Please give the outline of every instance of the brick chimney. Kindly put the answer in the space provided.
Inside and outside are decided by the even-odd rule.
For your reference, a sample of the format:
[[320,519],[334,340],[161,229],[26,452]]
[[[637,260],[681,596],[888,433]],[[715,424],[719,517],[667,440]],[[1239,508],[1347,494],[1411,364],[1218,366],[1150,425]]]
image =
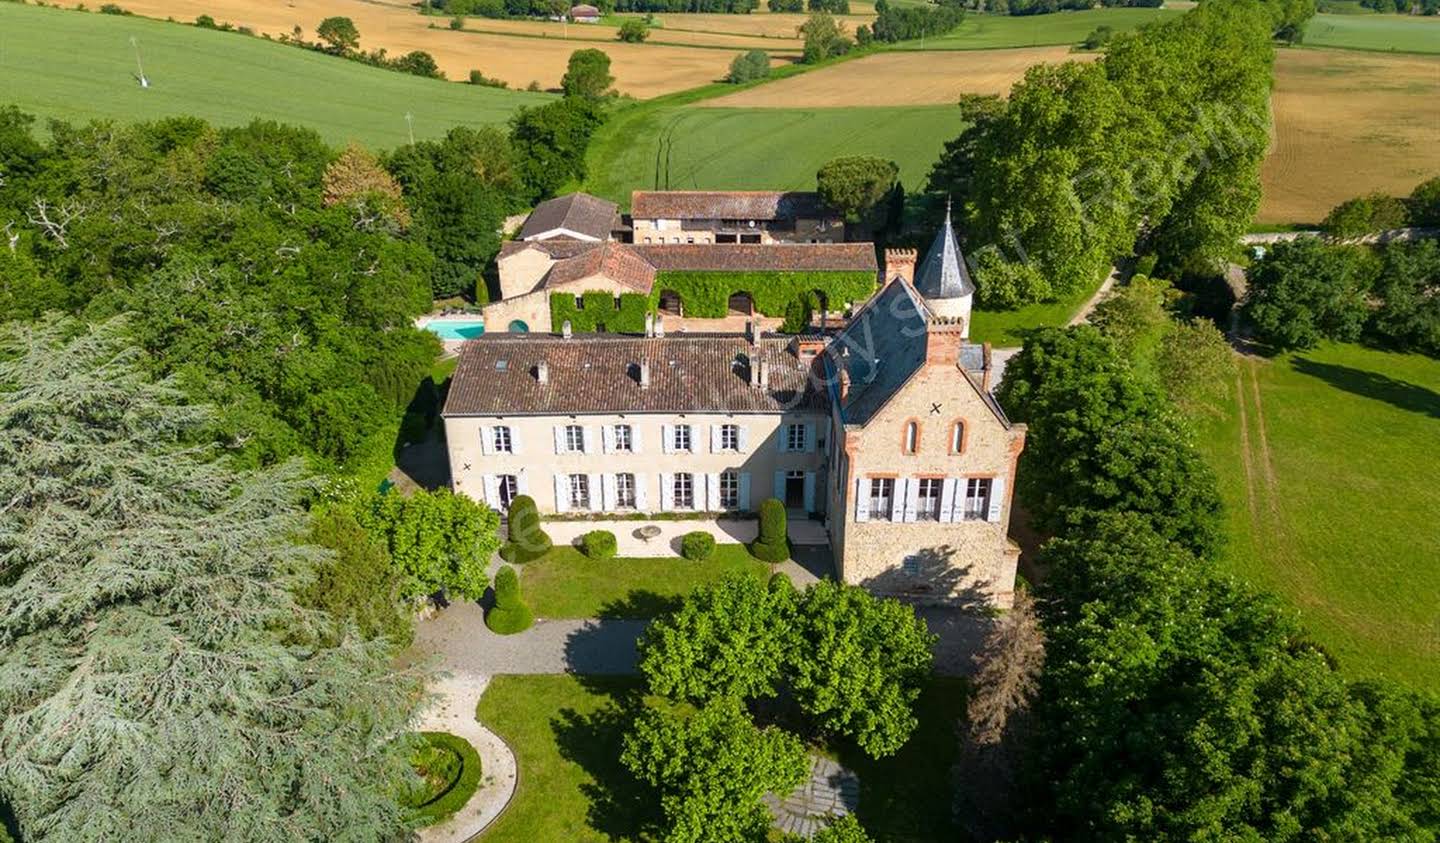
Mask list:
[[847,404],[851,385],[851,378],[848,369],[840,368],[838,382],[839,400],[842,407]]
[[548,362],[541,360],[536,367],[536,375],[537,381],[541,384],[548,384]]
[[915,249],[886,249],[884,254],[885,262],[884,267],[885,281],[898,277],[902,278],[906,281],[913,284],[917,258],[917,253]]
[[642,389],[646,389],[650,387],[651,378],[650,365],[648,361],[642,361],[639,366],[639,384]]
[[958,365],[960,348],[964,343],[965,332],[963,320],[951,320],[937,318],[926,321],[926,365]]
[[572,336],[572,326],[570,320],[565,320],[562,324],[562,338],[569,340]]
[[662,315],[656,315],[653,325],[654,336],[662,339],[665,335],[664,322]]
[[987,392],[991,391],[992,363],[992,349],[990,343],[986,342],[982,344],[983,373],[982,374],[982,391]]
[[654,314],[647,313],[645,317],[644,326],[644,335],[648,338],[654,336],[654,322],[655,318]]

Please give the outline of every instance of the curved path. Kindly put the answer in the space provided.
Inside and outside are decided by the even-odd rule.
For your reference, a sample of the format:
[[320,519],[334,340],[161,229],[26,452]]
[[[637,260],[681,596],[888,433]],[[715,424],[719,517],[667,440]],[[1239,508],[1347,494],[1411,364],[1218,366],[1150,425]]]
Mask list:
[[517,764],[513,751],[499,738],[475,719],[476,706],[489,682],[489,676],[466,671],[458,671],[437,681],[430,690],[439,696],[422,717],[419,726],[420,730],[448,732],[464,738],[476,748],[482,763],[482,781],[474,796],[450,820],[419,830],[419,839],[424,843],[462,843],[475,837],[503,811],[515,792],[517,780]]

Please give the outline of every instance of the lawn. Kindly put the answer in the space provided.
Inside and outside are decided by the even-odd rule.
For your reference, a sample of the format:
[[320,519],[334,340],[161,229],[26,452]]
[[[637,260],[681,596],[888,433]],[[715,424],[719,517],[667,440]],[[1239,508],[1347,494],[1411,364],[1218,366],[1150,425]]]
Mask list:
[[1305,27],[1303,43],[1307,46],[1330,47],[1364,50],[1427,53],[1440,53],[1440,17],[1431,17],[1384,14],[1348,15],[1318,14]]
[[1298,610],[1301,621],[1353,677],[1384,676],[1433,690],[1440,689],[1440,484],[1440,361],[1346,345],[1332,345],[1271,360],[1243,360],[1235,394],[1224,416],[1204,424],[1199,441],[1217,471],[1226,504],[1230,538],[1222,563],[1245,579],[1279,594]]
[[1028,332],[1039,327],[1065,325],[1103,282],[1101,277],[1093,285],[1054,302],[1034,304],[1007,311],[987,311],[976,308],[972,313],[970,339],[974,342],[988,342],[997,347],[1016,346],[1022,345]]
[[944,144],[963,128],[958,109],[953,106],[858,108],[716,108],[679,105],[651,108],[641,106],[617,119],[598,132],[587,155],[589,174],[583,190],[628,205],[632,189],[814,189],[816,170],[832,158],[848,155],[878,155],[898,162],[904,184],[912,190],[921,186]]
[[941,37],[902,43],[897,49],[954,50],[980,50],[1000,48],[1080,44],[1096,26],[1107,25],[1117,32],[1135,29],[1142,25],[1182,14],[1182,10],[1155,8],[1106,8],[1023,16],[967,13],[963,22],[957,29]]
[[541,559],[520,566],[522,590],[535,615],[542,618],[583,618],[602,617],[651,618],[675,608],[681,598],[699,585],[715,582],[733,574],[744,574],[764,579],[771,575],[771,566],[754,558],[740,544],[721,544],[711,559],[699,562],[678,558],[614,558],[606,560],[592,560],[571,546],[557,547]]
[[[639,678],[568,676],[500,676],[493,679],[477,707],[477,716],[515,751],[519,766],[519,786],[507,809],[481,839],[496,843],[542,841],[637,841],[653,800],[618,764],[622,735],[628,721],[627,709],[643,703]],[[838,754],[861,777],[860,818],[877,843],[955,841],[958,833],[951,824],[949,768],[955,755],[954,721],[963,710],[964,686],[959,680],[933,679],[917,704],[920,728],[898,755],[878,762],[857,758],[845,750]]]
[[[399,146],[408,140],[406,114],[411,114],[416,139],[440,136],[454,126],[502,125],[518,107],[548,101],[548,95],[470,86],[410,76],[255,38],[152,20],[0,3],[0,104],[12,104],[43,117],[79,122],[102,118],[131,121],[192,114],[218,125],[238,125],[260,117],[312,128],[334,145],[354,140],[379,148]],[[151,87],[143,90],[136,82],[131,38],[137,39]]]

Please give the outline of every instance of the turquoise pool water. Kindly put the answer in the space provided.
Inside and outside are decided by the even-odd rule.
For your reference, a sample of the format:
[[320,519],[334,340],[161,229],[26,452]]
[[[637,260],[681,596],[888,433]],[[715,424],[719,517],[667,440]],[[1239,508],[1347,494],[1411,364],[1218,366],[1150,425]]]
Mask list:
[[477,337],[484,333],[484,323],[479,320],[445,320],[441,321],[432,321],[426,324],[426,328],[444,340],[462,340]]

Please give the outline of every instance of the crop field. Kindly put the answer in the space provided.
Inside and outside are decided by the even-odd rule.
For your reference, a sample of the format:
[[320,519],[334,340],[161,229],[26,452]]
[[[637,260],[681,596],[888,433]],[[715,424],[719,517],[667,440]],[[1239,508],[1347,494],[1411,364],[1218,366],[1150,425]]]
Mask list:
[[1117,32],[1137,29],[1141,25],[1181,14],[1179,10],[1159,8],[1106,8],[1024,16],[968,14],[959,28],[941,37],[903,44],[901,49],[947,50],[982,50],[1005,48],[1080,44],[1096,26],[1109,25]]
[[[559,40],[600,42],[608,52],[610,44],[621,45],[617,40],[618,27],[604,23],[594,24],[568,24],[554,21],[530,19],[501,20],[470,16],[465,22],[465,30],[504,35],[512,35]],[[789,38],[767,38],[762,36],[697,29],[681,29],[657,26],[650,30],[647,46],[676,44],[734,50],[764,49],[768,51],[788,51],[797,59],[804,44],[792,32]],[[434,24],[449,27],[448,20],[444,18],[431,18]],[[720,17],[719,15],[701,16],[694,17]]]
[[1303,43],[1307,46],[1345,48],[1349,49],[1437,54],[1440,50],[1440,17],[1387,14],[1343,15],[1321,14],[1316,16],[1306,25]]
[[899,163],[903,182],[911,188],[921,185],[942,148],[962,127],[959,110],[953,106],[929,106],[870,108],[720,108],[677,106],[648,109],[639,117],[609,126],[596,138],[587,156],[590,174],[583,189],[627,206],[633,189],[814,189],[816,170],[830,159],[845,155],[877,155]]
[[[518,107],[547,102],[547,95],[447,83],[406,75],[259,39],[150,20],[0,3],[0,104],[12,104],[43,117],[79,122],[102,118],[130,121],[191,114],[220,125],[242,124],[259,117],[312,127],[334,145],[353,140],[379,148],[398,146],[409,138],[404,115],[411,114],[416,138],[439,136],[455,125],[503,124]],[[131,37],[137,38],[151,88],[139,88]]]
[[1219,476],[1229,527],[1229,541],[1221,562],[1244,579],[1280,595],[1299,612],[1300,620],[1352,676],[1383,676],[1433,691],[1440,690],[1440,534],[1440,488],[1434,481],[1440,467],[1440,361],[1346,345],[1331,345],[1270,360],[1243,359],[1226,413],[1205,426],[1197,440]]
[[803,103],[819,107],[954,104],[961,94],[1006,94],[1033,64],[1095,59],[1098,53],[1071,53],[1065,46],[981,51],[916,52],[902,51],[881,53],[787,78],[708,101],[706,106],[781,108]]
[[1277,55],[1275,89],[1271,100],[1276,133],[1262,171],[1264,195],[1258,221],[1262,223],[1311,223],[1319,221],[1338,202],[1376,189],[1404,196],[1419,182],[1440,172],[1440,57],[1307,49],[1282,51]]

